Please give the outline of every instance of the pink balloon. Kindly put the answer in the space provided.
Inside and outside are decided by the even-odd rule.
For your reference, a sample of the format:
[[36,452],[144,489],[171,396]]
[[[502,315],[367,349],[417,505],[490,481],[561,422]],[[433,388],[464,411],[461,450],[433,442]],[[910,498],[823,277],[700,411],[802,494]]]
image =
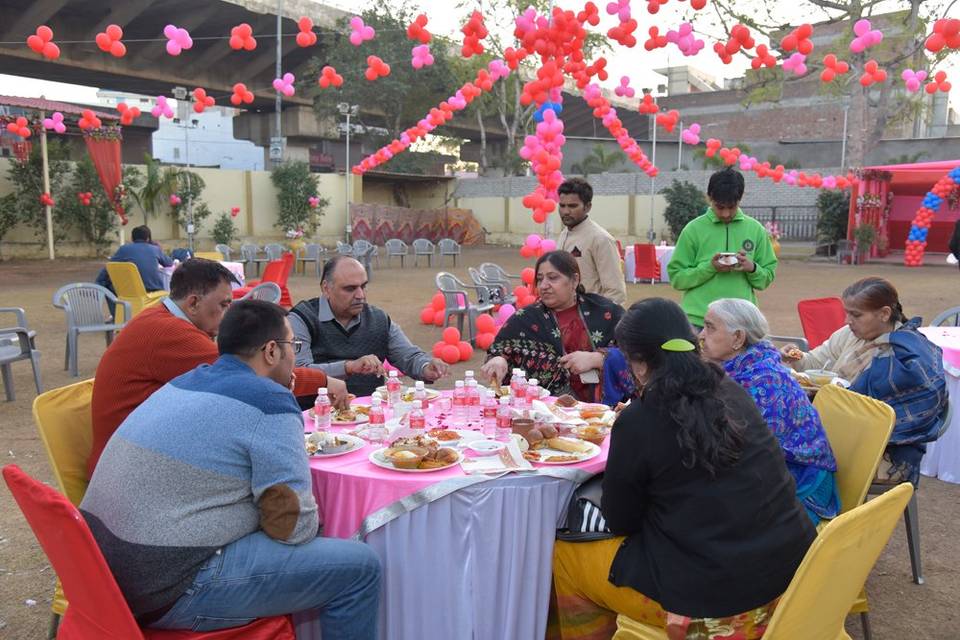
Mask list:
[[516,309],[512,304],[505,304],[500,307],[497,314],[501,322],[506,322],[507,319],[515,313]]
[[549,252],[556,250],[557,246],[555,241],[551,239],[544,239],[540,246],[541,249],[544,253]]
[[525,245],[532,249],[536,249],[541,246],[542,238],[537,234],[531,234],[526,237]]

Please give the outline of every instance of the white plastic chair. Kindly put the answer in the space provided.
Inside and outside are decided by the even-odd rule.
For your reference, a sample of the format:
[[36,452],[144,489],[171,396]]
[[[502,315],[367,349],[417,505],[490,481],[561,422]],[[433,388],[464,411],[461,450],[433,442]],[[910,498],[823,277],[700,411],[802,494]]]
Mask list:
[[255,286],[243,296],[239,299],[244,300],[250,299],[261,300],[279,304],[282,294],[280,286],[273,282],[264,282]]
[[413,241],[413,243],[415,266],[418,266],[419,256],[427,256],[428,260],[428,266],[432,266],[432,260],[435,254],[435,247],[434,243],[427,239],[423,238],[418,238]]
[[[476,318],[481,314],[491,310],[494,305],[484,296],[488,294],[488,290],[482,286],[476,286],[470,287],[448,272],[439,272],[435,278],[436,285],[443,295],[445,303],[444,316],[444,325],[449,326],[451,317],[456,316],[458,329],[463,335],[464,327],[464,321],[466,318],[468,340],[473,344],[476,336]],[[470,302],[467,292],[467,288],[473,288],[478,294],[478,303],[474,304]]]
[[14,362],[26,359],[31,360],[37,394],[42,393],[42,385],[39,359],[40,353],[36,346],[35,340],[36,332],[29,329],[25,312],[22,308],[12,307],[1,307],[0,313],[12,313],[16,315],[17,323],[14,327],[0,328],[0,374],[3,380],[7,401],[15,401],[15,396],[12,373],[10,365]]
[[231,261],[231,249],[228,245],[224,244],[215,244],[215,250],[219,252],[223,257],[223,261]]
[[495,304],[516,304],[516,297],[509,288],[509,283],[498,280],[487,280],[479,270],[473,267],[469,267],[468,272],[475,286],[486,288],[489,292],[486,299]]
[[122,318],[128,319],[133,317],[131,304],[127,301],[121,300],[105,287],[92,283],[73,283],[61,287],[53,296],[53,306],[63,310],[66,316],[67,326],[64,369],[69,369],[72,376],[79,376],[78,355],[78,342],[80,333],[104,333],[107,346],[111,343],[115,332],[123,328],[127,322],[116,323],[107,321],[104,304],[109,300],[124,307]]
[[370,272],[370,266],[369,261],[372,259],[376,260],[377,266],[380,266],[378,247],[372,243],[366,240],[360,239],[353,242],[353,255],[358,259],[366,254],[368,259],[365,265]]
[[449,238],[439,239],[438,245],[439,253],[438,263],[442,266],[444,256],[452,256],[455,268],[457,264],[457,259],[461,254],[461,246],[455,241]]
[[341,241],[337,241],[337,252],[342,255],[354,256],[354,250],[353,245]]
[[323,256],[326,252],[326,249],[317,243],[309,243],[297,251],[297,261],[301,266],[303,272],[305,275],[306,263],[312,261],[315,265],[316,275],[319,280],[321,273],[323,260]]
[[960,326],[960,306],[955,306],[944,311],[936,316],[930,324],[933,326]]
[[257,275],[259,275],[259,263],[257,259],[259,251],[259,247],[255,244],[243,244],[240,248],[242,261],[245,266],[248,265],[253,264],[257,266]]
[[386,257],[389,268],[391,257],[399,257],[401,261],[401,269],[404,265],[404,260],[408,253],[408,246],[402,239],[389,239],[385,241]]

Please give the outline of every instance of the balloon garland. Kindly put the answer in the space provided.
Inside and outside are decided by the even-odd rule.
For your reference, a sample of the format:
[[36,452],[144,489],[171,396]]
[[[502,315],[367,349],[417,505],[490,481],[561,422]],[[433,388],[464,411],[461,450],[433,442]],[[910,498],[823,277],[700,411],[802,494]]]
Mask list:
[[927,193],[912,223],[905,247],[904,262],[905,266],[917,267],[922,265],[930,225],[936,213],[938,213],[943,203],[955,189],[960,188],[960,167],[957,167],[937,182],[931,191]]

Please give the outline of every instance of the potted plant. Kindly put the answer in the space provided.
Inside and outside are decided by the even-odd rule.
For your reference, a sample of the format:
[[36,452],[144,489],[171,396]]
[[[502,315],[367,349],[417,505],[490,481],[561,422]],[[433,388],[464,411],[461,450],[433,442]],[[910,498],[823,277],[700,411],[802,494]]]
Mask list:
[[863,223],[855,228],[853,234],[856,245],[856,250],[859,264],[865,262],[872,246],[875,242],[877,237],[877,232],[875,227],[869,223]]
[[211,231],[212,236],[217,244],[230,245],[232,241],[238,237],[237,229],[231,217],[228,213],[224,212],[217,219]]
[[775,255],[779,258],[781,249],[781,246],[779,242],[781,235],[778,224],[774,221],[770,221],[763,224],[767,232]]

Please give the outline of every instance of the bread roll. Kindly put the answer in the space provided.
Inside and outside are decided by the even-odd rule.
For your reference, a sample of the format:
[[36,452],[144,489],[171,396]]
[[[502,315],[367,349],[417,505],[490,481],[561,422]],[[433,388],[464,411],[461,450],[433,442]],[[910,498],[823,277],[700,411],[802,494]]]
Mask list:
[[582,441],[572,440],[556,437],[546,441],[547,446],[552,449],[573,453],[585,453],[591,451],[592,445]]

